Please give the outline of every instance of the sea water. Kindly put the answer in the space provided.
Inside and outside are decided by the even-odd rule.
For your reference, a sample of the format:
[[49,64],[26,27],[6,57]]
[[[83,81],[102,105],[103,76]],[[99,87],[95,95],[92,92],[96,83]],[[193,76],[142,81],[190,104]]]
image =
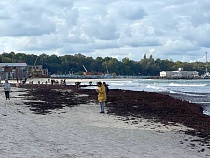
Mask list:
[[[181,79],[177,80],[157,79],[66,79],[66,84],[69,85],[75,84],[75,82],[81,82],[81,85],[88,85],[91,81],[95,86],[97,81],[105,82],[108,84],[110,89],[118,89],[129,90],[138,91],[159,92],[164,92],[172,94],[177,94],[181,96],[186,100],[193,103],[197,103],[203,105],[204,110],[204,114],[206,114],[210,116],[210,79],[205,79],[187,80]],[[36,81],[41,80],[44,84],[46,79],[36,79]],[[86,88],[96,88],[98,87],[92,86],[90,86]],[[60,80],[62,79],[58,79],[58,81]]]
[[[138,91],[159,92],[165,92],[171,94],[176,94],[182,96],[181,98],[190,102],[193,103],[201,104],[203,106],[204,110],[204,114],[205,114],[210,116],[210,80],[206,79],[188,80],[181,79],[179,80],[175,80],[155,79],[103,79],[102,82],[104,81],[108,84],[110,89],[118,89],[129,90]],[[89,83],[85,83],[84,79],[81,84],[87,84]],[[97,88],[95,87],[87,87],[90,88]]]
[[110,85],[110,88],[117,89],[121,89],[138,91],[159,92],[165,92],[173,94],[174,93],[182,96],[186,100],[190,102],[199,104],[203,105],[204,110],[204,114],[209,115],[210,115],[210,80],[206,79],[192,80],[174,80],[154,79],[136,79],[132,80],[110,80],[106,82]]

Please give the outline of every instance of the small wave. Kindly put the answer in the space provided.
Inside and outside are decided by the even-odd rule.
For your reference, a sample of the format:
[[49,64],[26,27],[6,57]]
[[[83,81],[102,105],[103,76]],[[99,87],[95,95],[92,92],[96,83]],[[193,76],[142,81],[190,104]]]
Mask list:
[[188,93],[177,91],[170,91],[170,92],[184,95],[191,96],[199,96],[197,97],[201,96],[199,97],[205,96],[207,95],[198,94],[192,93]]
[[122,83],[112,83],[113,86],[121,86],[125,84]]
[[210,116],[210,112],[206,110],[205,111],[204,109],[203,114]]
[[168,91],[167,88],[163,87],[156,86],[148,85],[147,84],[146,88],[151,89],[153,89],[157,91]]
[[121,86],[125,85],[126,86],[131,86],[136,85],[138,84],[133,82],[129,80],[127,81],[114,81],[110,83],[114,86]]
[[208,84],[180,84],[170,83],[169,86],[180,87],[203,87],[207,85]]
[[210,102],[193,102],[191,103],[202,104],[210,104]]
[[178,92],[170,90],[170,91],[167,92],[174,94],[177,94]]

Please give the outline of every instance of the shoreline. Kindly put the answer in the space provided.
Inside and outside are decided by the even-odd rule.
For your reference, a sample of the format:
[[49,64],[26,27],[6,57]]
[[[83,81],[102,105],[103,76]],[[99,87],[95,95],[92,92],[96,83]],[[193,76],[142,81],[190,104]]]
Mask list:
[[203,114],[209,116],[210,116],[210,104],[209,106],[210,101],[209,103],[210,97],[210,93],[205,93],[205,95],[202,93],[194,93],[194,95],[187,95],[176,93],[172,93],[160,92],[163,94],[168,95],[176,99],[182,100],[192,103],[201,105],[203,109]]

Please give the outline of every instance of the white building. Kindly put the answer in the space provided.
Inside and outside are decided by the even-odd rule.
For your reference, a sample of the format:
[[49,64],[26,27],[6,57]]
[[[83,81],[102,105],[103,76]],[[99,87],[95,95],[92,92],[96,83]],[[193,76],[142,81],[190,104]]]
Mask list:
[[187,78],[190,77],[188,78],[197,77],[199,76],[199,73],[196,71],[184,71],[182,70],[184,69],[180,68],[176,71],[161,71],[160,73],[160,77],[173,78]]

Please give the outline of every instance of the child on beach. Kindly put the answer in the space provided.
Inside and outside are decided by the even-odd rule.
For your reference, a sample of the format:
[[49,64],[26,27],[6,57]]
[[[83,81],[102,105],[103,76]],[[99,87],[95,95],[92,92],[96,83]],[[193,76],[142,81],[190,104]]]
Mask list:
[[100,114],[101,113],[105,113],[104,110],[105,103],[106,99],[106,93],[104,85],[100,82],[97,82],[98,89],[96,90],[98,93],[98,100],[100,104],[101,110]]
[[3,83],[3,87],[5,92],[6,101],[7,99],[10,100],[10,96],[9,95],[10,91],[11,87],[10,89],[10,84],[6,78],[4,85]]

